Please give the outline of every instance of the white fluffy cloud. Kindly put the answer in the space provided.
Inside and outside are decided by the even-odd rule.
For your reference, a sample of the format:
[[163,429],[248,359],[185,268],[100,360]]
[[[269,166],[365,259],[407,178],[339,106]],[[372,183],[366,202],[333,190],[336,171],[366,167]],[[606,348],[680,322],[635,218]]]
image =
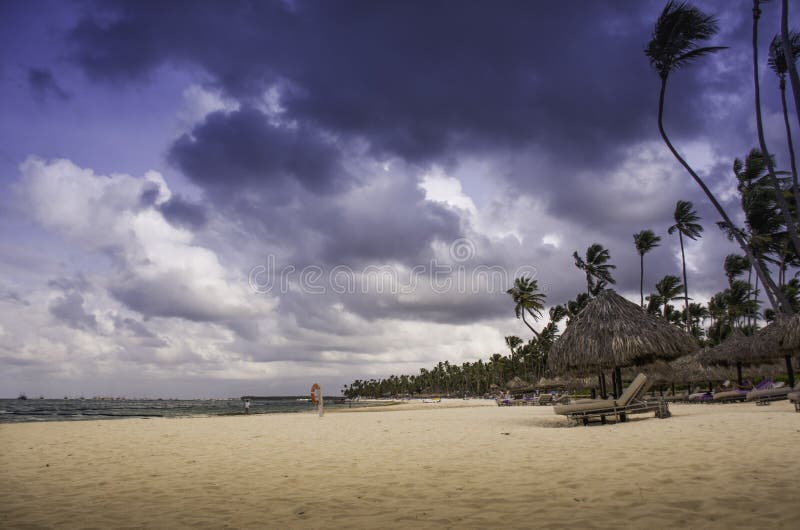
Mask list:
[[214,321],[252,316],[258,311],[270,310],[267,299],[251,297],[246,285],[237,275],[227,272],[213,251],[195,244],[193,235],[188,229],[172,226],[157,208],[170,200],[171,193],[162,176],[155,172],[149,172],[142,178],[119,174],[104,176],[78,166],[67,160],[46,161],[30,157],[21,166],[23,192],[29,200],[35,219],[46,227],[59,232],[89,252],[102,252],[112,257],[115,268],[108,287],[120,300],[146,316],[184,317],[188,319]]

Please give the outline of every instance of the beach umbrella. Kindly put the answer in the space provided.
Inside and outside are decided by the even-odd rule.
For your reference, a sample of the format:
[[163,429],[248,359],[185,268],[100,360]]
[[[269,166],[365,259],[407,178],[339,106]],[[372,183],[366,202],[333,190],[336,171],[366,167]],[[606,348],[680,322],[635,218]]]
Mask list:
[[728,338],[718,345],[709,349],[705,349],[698,354],[697,358],[700,363],[705,366],[736,366],[737,376],[737,380],[740,385],[742,384],[742,366],[745,365],[757,364],[753,351],[754,337],[745,335],[740,329],[735,329]]
[[531,391],[535,389],[535,387],[529,383],[523,380],[520,377],[516,376],[513,379],[506,383],[506,389],[509,391],[518,393],[520,392]]
[[556,390],[554,389],[571,391],[589,389],[595,388],[596,384],[592,378],[572,377],[559,377],[545,378],[543,377],[536,383],[535,388],[541,391]]
[[614,369],[619,382],[622,367],[650,364],[658,360],[668,361],[698,350],[698,345],[693,337],[681,329],[658,316],[646,312],[639,306],[609,289],[601,292],[571,321],[562,335],[553,345],[548,356],[548,364],[551,371],[556,374],[588,375]]
[[800,350],[800,314],[780,317],[758,332],[754,338],[749,357],[752,363],[764,362],[784,358],[790,387],[795,384],[795,380],[792,359]]

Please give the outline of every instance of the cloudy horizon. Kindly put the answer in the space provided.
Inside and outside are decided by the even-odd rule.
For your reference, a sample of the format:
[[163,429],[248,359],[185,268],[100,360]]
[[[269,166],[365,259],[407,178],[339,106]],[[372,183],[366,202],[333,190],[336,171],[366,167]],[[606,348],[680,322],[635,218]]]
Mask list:
[[[312,2],[289,0],[272,2],[7,2],[0,4],[2,109],[0,157],[0,397],[86,395],[174,397],[303,394],[316,381],[331,395],[353,380],[416,373],[442,360],[455,365],[505,352],[504,335],[530,336],[505,292],[518,274],[533,276],[547,295],[548,309],[585,290],[585,277],[573,264],[572,253],[597,242],[610,250],[618,292],[639,303],[639,260],[631,235],[652,228],[663,240],[645,259],[645,294],[666,274],[681,275],[678,237],[666,234],[677,200],[692,200],[702,219],[703,237],[686,245],[690,295],[701,303],[726,286],[723,257],[740,250],[716,228],[717,213],[662,143],[656,125],[659,81],[643,52],[664,2]],[[757,145],[753,104],[750,2],[694,1],[719,19],[721,29],[712,42],[729,48],[671,76],[664,123],[672,139],[735,217],[742,220],[732,163]],[[765,3],[760,28],[761,86],[767,143],[781,169],[789,165],[776,77],[766,66],[766,49],[780,22],[780,2]]]

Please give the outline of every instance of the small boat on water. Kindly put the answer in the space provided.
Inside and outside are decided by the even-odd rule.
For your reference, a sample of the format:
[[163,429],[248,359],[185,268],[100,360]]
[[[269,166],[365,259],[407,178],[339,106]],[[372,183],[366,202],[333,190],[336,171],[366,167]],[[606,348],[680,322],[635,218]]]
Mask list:
[[23,393],[19,395],[17,399],[20,400],[26,400],[29,398],[26,396],[27,395]]
[[311,401],[310,398],[297,398],[296,401],[301,402],[309,402]]

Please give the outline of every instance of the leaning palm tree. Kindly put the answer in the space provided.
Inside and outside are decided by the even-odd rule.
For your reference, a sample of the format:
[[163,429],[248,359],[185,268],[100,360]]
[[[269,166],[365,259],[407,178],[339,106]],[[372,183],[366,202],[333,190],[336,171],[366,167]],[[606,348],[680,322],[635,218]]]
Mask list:
[[694,210],[692,202],[688,201],[679,200],[676,205],[674,216],[675,224],[668,228],[668,233],[671,235],[677,231],[679,236],[681,250],[683,279],[684,296],[685,302],[684,309],[687,315],[686,322],[686,327],[687,331],[691,331],[691,323],[688,314],[688,291],[683,236],[695,240],[701,236],[703,228],[698,222],[700,219]]
[[644,255],[659,245],[661,238],[655,234],[652,230],[643,230],[633,236],[636,249],[640,256],[640,306],[644,307],[643,284],[643,259]]
[[769,180],[773,188],[776,200],[780,208],[787,230],[796,252],[800,255],[800,237],[797,232],[797,222],[792,216],[789,206],[785,198],[784,193],[776,174],[773,159],[769,155],[764,134],[761,109],[758,54],[758,23],[761,13],[760,6],[761,0],[753,0],[753,7],[752,11],[753,17],[752,42],[753,56],[754,87],[757,133],[760,149],[764,156],[768,171]]
[[[703,191],[724,221],[725,225],[732,228],[736,226],[703,180],[678,152],[671,142],[665,131],[663,121],[665,95],[668,78],[672,72],[686,66],[695,60],[726,48],[719,46],[699,46],[701,42],[706,41],[716,34],[718,27],[716,19],[689,5],[672,1],[666,4],[655,25],[652,38],[645,49],[645,53],[661,79],[658,109],[658,126],[661,137],[672,154]],[[774,308],[791,313],[791,308],[761,263],[756,260],[749,246],[738,229],[733,229],[732,233],[738,244],[748,256],[762,282]]]
[[[796,211],[800,213],[800,194],[798,194],[798,181],[796,163],[789,119],[789,115],[786,100],[786,74],[788,67],[787,59],[783,49],[782,40],[781,35],[775,35],[770,45],[768,63],[770,67],[776,74],[779,80],[779,87],[788,146],[793,185],[792,192],[795,198]],[[800,54],[800,34],[792,30],[789,35],[791,50],[795,60]]]
[[507,290],[507,294],[511,296],[515,304],[515,312],[517,319],[521,318],[527,327],[538,337],[539,333],[530,325],[526,319],[526,313],[536,321],[542,316],[541,312],[544,308],[544,303],[547,296],[538,290],[538,284],[537,280],[524,277],[520,277],[515,279],[513,287]]
[[584,259],[575,251],[573,255],[576,267],[585,272],[587,284],[587,294],[591,295],[592,293],[596,292],[601,285],[609,284],[615,284],[616,282],[611,275],[611,270],[616,268],[616,266],[608,263],[610,259],[610,252],[597,243],[593,243],[587,250]]

